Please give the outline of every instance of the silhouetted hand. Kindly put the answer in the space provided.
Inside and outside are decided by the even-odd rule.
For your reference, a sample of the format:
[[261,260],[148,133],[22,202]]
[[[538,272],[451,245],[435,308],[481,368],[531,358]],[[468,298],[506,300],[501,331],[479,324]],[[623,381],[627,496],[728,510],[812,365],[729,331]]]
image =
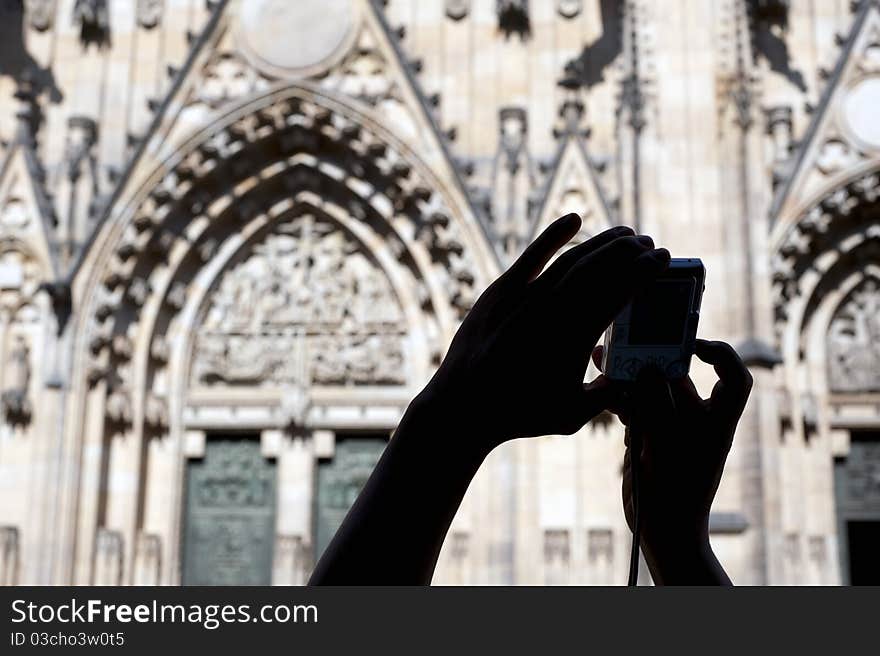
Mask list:
[[665,249],[655,249],[650,236],[634,236],[631,228],[612,228],[567,251],[541,274],[553,254],[576,234],[582,222],[572,213],[551,224],[510,268],[483,293],[461,325],[442,364],[420,398],[448,409],[467,421],[484,442],[478,446],[489,449],[504,441],[517,437],[573,433],[610,404],[618,390],[601,376],[590,384],[583,383],[590,354],[598,338],[637,290],[648,283],[668,266],[669,254]]
[[640,482],[641,546],[656,583],[730,583],[711,551],[708,530],[710,509],[716,493],[738,421],[745,407],[752,385],[752,377],[732,347],[725,343],[697,340],[696,356],[713,365],[719,378],[708,400],[700,398],[690,378],[669,382],[657,370],[645,369],[636,383],[622,419],[628,424],[622,489],[625,514],[631,529],[633,525],[631,474],[633,434],[637,430],[642,443]]
[[669,265],[669,253],[654,247],[650,237],[636,237],[629,228],[614,228],[568,250],[541,274],[553,255],[578,232],[581,219],[572,214],[555,221],[522,255],[513,266],[483,293],[460,327],[440,368],[422,393],[411,403],[374,471],[314,570],[309,584],[429,584],[445,535],[469,484],[488,453],[501,442],[518,437],[574,432],[611,402],[617,389],[601,376],[586,387],[583,383],[590,352],[601,333],[635,293]]

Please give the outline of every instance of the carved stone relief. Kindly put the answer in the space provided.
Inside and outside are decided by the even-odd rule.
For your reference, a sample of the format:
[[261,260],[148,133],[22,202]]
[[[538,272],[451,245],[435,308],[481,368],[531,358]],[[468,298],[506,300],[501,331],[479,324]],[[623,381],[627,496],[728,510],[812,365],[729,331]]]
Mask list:
[[609,529],[590,529],[588,532],[588,555],[590,562],[602,560],[611,562],[613,558],[613,532]]
[[570,531],[563,529],[546,529],[544,533],[544,542],[543,546],[544,558],[544,572],[545,584],[552,585],[568,584],[569,580],[571,553],[571,546]]
[[56,0],[25,0],[25,11],[30,27],[38,31],[45,31],[51,28],[53,23],[56,6]]
[[560,564],[567,565],[570,559],[570,536],[569,531],[562,529],[549,529],[544,531],[544,555],[545,563],[549,565]]
[[[869,221],[863,221],[862,209],[869,212],[880,198],[880,175],[874,171],[861,176],[848,184],[832,191],[801,216],[796,224],[790,228],[777,252],[771,259],[773,275],[774,309],[778,333],[783,322],[788,316],[788,302],[800,294],[799,283],[801,277],[806,271],[816,269],[822,273],[843,256],[848,256],[854,247],[865,250],[857,254],[860,259],[875,258],[873,252],[876,248],[875,226]],[[864,239],[853,239],[853,218],[857,218],[863,223],[858,229]],[[835,253],[833,258],[822,258],[823,253]]]
[[19,547],[19,540],[18,529],[13,526],[2,526],[0,529],[0,585],[7,586],[16,585],[18,581]]
[[470,0],[446,0],[445,7],[446,15],[451,19],[456,21],[466,17],[470,9]]
[[98,528],[95,545],[94,580],[95,585],[117,586],[121,584],[123,556],[123,539],[120,532],[103,528]]
[[155,28],[161,20],[163,8],[163,0],[138,0],[136,11],[138,25],[147,29]]
[[306,584],[312,568],[311,547],[300,535],[277,535],[275,545],[272,585],[287,585],[298,586]]
[[160,581],[161,551],[161,540],[158,535],[141,533],[138,537],[136,546],[134,580],[134,585],[159,585]]
[[30,222],[30,217],[26,207],[20,199],[14,197],[8,199],[0,210],[0,226],[6,230],[11,231],[16,231],[25,228]]
[[110,42],[110,25],[108,5],[107,0],[76,0],[73,12],[73,22],[80,25],[80,39],[84,46],[94,43],[100,47]]
[[305,215],[280,226],[244,260],[225,273],[212,298],[197,340],[193,379],[197,384],[273,384],[282,386],[320,384],[332,385],[403,384],[406,380],[403,340],[405,329],[399,304],[384,274],[344,232],[329,223]]
[[5,388],[0,397],[0,403],[5,421],[12,425],[24,425],[30,422],[32,411],[32,406],[28,395],[31,375],[30,350],[24,337],[18,336],[6,360],[6,369],[4,373]]
[[247,94],[251,88],[250,71],[246,64],[238,57],[231,53],[219,53],[209,63],[205,69],[202,84],[199,86],[197,100],[213,108],[217,107],[227,101]]
[[528,0],[497,0],[496,7],[498,19],[498,25],[501,32],[507,37],[514,33],[518,34],[522,40],[530,35],[531,29],[529,11],[529,4]]
[[450,556],[456,561],[463,561],[468,555],[469,551],[470,533],[463,531],[454,531],[451,536]]
[[96,160],[94,150],[98,135],[96,122],[92,119],[84,116],[74,116],[69,118],[67,140],[65,148],[65,156],[68,179],[73,182],[77,181],[83,173],[87,173],[91,176],[90,185],[93,189],[97,188]]
[[[258,68],[275,77],[300,77],[317,74],[343,50],[357,24],[356,4],[350,0],[263,0],[249,0],[241,4],[238,31],[239,41],[249,60]],[[291,47],[292,42],[296,42],[296,47]]]
[[38,264],[19,249],[15,242],[8,242],[4,244],[0,243],[0,306],[14,313],[23,300],[27,299],[35,293],[39,285],[40,271]]
[[573,18],[580,14],[582,7],[582,0],[558,0],[557,5],[557,10],[559,14],[565,18]]
[[828,334],[829,387],[836,392],[867,392],[880,390],[880,288],[876,280],[869,280],[858,287],[838,309],[831,322]]

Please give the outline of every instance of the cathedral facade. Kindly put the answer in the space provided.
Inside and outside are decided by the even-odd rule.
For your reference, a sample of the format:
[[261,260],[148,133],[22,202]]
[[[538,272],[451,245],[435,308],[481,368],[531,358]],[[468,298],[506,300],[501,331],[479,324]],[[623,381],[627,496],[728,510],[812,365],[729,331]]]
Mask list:
[[[366,479],[409,401],[427,381],[475,298],[550,221],[573,210],[585,219],[578,241],[618,223],[632,225],[678,256],[702,257],[708,270],[700,336],[733,342],[755,377],[755,388],[739,427],[710,523],[713,546],[735,582],[749,584],[844,584],[864,581],[880,525],[880,0],[794,0],[1,0],[0,25],[0,584],[302,584]],[[434,580],[446,584],[613,584],[625,581],[630,539],[620,504],[623,426],[603,413],[574,436],[515,441],[491,453],[451,526]],[[694,381],[707,394],[715,374],[695,362]]]

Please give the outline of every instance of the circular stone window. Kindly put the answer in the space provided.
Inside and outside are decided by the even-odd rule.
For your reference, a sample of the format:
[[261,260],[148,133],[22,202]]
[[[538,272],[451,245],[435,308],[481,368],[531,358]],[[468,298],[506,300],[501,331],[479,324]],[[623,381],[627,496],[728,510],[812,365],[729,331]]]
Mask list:
[[239,43],[244,53],[255,67],[274,77],[305,77],[319,73],[337,61],[346,51],[355,35],[358,15],[352,0],[248,0],[241,3],[238,30]]
[[880,123],[877,119],[877,109],[880,105],[880,77],[871,77],[856,83],[848,92],[843,103],[843,116],[846,126],[856,140],[862,145],[871,149],[880,149]]

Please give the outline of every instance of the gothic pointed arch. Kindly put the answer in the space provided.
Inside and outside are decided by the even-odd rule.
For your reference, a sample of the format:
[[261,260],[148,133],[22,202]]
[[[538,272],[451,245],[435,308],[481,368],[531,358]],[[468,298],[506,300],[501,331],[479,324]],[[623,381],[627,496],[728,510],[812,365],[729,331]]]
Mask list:
[[880,98],[880,1],[865,0],[855,15],[848,34],[842,38],[840,55],[833,69],[823,73],[826,83],[807,128],[787,163],[780,166],[781,181],[770,206],[771,228],[771,244],[778,248],[792,226],[805,213],[834,191],[849,184],[855,177],[880,167],[880,136],[875,118],[875,108]]
[[571,212],[581,214],[583,222],[580,233],[576,239],[584,239],[611,227],[616,221],[614,209],[603,187],[599,168],[591,155],[588,143],[589,129],[584,124],[585,107],[579,100],[567,99],[560,108],[561,128],[557,130],[558,146],[547,180],[536,201],[536,217],[526,243],[530,242],[555,219]]
[[[184,431],[217,421],[217,398],[227,399],[238,426],[289,428],[323,421],[329,411],[319,409],[340,396],[321,388],[343,388],[351,411],[377,403],[389,405],[389,412],[362,419],[386,430],[442,356],[442,349],[479,292],[494,275],[494,261],[477,225],[463,221],[458,199],[407,145],[343,98],[307,82],[281,84],[230,109],[209,126],[197,132],[151,174],[99,234],[74,283],[78,312],[73,382],[82,405],[75,408],[91,432],[72,439],[81,455],[90,440],[103,459],[84,466],[83,475],[102,476],[118,447],[135,449],[131,474],[137,481],[149,463],[147,439],[169,435],[178,446]],[[132,550],[137,526],[152,514],[142,481],[128,491],[107,497],[81,518],[80,550],[92,552],[95,526],[103,526],[114,517],[125,518],[123,549]],[[177,544],[172,534],[164,534],[162,544]],[[241,420],[244,402],[251,423]]]

